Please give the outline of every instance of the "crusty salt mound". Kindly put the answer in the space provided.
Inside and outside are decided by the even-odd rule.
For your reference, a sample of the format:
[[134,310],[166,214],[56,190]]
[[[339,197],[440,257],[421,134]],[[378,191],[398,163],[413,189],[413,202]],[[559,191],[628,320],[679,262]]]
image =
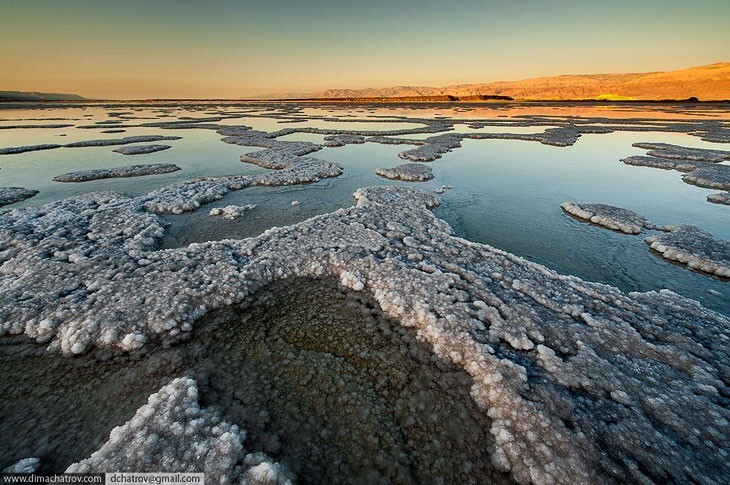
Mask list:
[[145,209],[152,212],[178,214],[199,208],[203,204],[221,199],[230,192],[253,186],[275,186],[313,183],[325,178],[337,177],[343,173],[342,166],[304,155],[320,150],[322,146],[307,142],[290,142],[274,140],[268,133],[252,130],[248,127],[238,126],[216,127],[218,133],[225,136],[222,141],[232,144],[261,147],[266,149],[242,155],[240,161],[271,169],[274,171],[251,175],[236,175],[224,177],[206,177],[162,188],[143,197]]
[[467,133],[461,134],[462,138],[475,139],[507,139],[529,141],[535,141],[547,145],[561,147],[571,146],[576,143],[583,133],[611,133],[613,130],[603,127],[577,126],[570,124],[566,126],[546,129],[543,133],[527,134],[503,133]]
[[113,150],[113,151],[124,155],[132,155],[147,154],[165,150],[166,150],[172,147],[169,145],[165,145],[154,144],[150,145],[126,146]]
[[[167,140],[178,140],[182,138],[178,136],[146,135],[133,136],[116,139],[109,139],[89,140],[69,143],[64,145],[56,144],[44,144],[28,146],[0,148],[0,155],[17,154],[33,151],[55,149],[65,147],[69,148],[84,147],[93,147],[122,145],[134,143],[140,143]],[[100,128],[100,125],[94,125],[93,128]]]
[[439,158],[444,154],[455,148],[461,147],[461,136],[457,134],[452,134],[449,133],[427,138],[415,148],[399,153],[398,156],[403,159],[418,162],[426,162],[433,161]]
[[132,136],[116,139],[106,139],[90,140],[75,142],[64,145],[64,147],[68,147],[72,148],[77,147],[92,147],[109,146],[122,145],[136,143],[143,143],[159,141],[178,140],[182,138],[178,136],[146,135],[141,135],[139,136]]
[[304,158],[299,162],[294,163],[287,168],[282,168],[273,172],[256,175],[248,175],[208,178],[190,181],[159,189],[145,197],[145,208],[150,212],[179,214],[187,211],[194,210],[206,203],[221,199],[230,192],[254,186],[274,186],[313,183],[325,178],[337,177],[343,173],[342,168],[335,164],[311,158]]
[[724,277],[730,277],[730,241],[717,239],[711,234],[693,225],[676,225],[667,227],[668,233],[650,237],[645,240],[651,247],[667,259],[685,264],[691,268]]
[[723,193],[711,194],[707,196],[707,200],[710,202],[719,204],[730,205],[730,192],[721,192]]
[[621,160],[624,164],[651,167],[686,172],[682,177],[684,182],[706,188],[730,190],[730,166],[720,163],[726,160],[730,160],[730,151],[691,148],[663,143],[654,143],[642,142],[633,144],[635,147],[648,149],[647,156],[631,156]]
[[0,148],[0,155],[6,155],[19,154],[34,151],[46,150],[59,148],[63,145],[55,144],[41,144],[37,145],[27,146],[14,147]]
[[730,143],[730,132],[727,128],[721,127],[712,127],[706,130],[700,131],[698,133],[702,140],[711,142],[720,143]]
[[338,147],[343,146],[347,144],[363,144],[365,141],[365,137],[358,135],[329,135],[324,137],[325,142],[324,145],[328,147]]
[[433,178],[432,168],[419,163],[408,163],[406,164],[402,164],[392,168],[380,168],[376,169],[375,173],[380,176],[390,179],[394,179],[408,181],[426,181]]
[[[400,187],[358,189],[355,206],[241,241],[227,240],[162,251],[155,250],[164,230],[161,218],[147,211],[160,192],[135,199],[112,193],[89,194],[38,207],[7,211],[0,220],[0,320],[4,336],[22,334],[74,358],[48,357],[67,364],[99,354],[105,369],[147,368],[144,358],[168,363],[154,368],[172,373],[171,377],[193,376],[203,391],[201,407],[220,406],[223,420],[250,433],[243,445],[291,468],[303,481],[342,480],[417,482],[440,476],[447,483],[475,479],[542,483],[669,482],[724,482],[730,474],[727,445],[730,417],[726,401],[730,371],[727,348],[729,319],[669,291],[625,294],[614,288],[562,275],[495,248],[454,237],[448,225],[428,211],[439,199],[418,190]],[[37,437],[35,425],[27,425],[26,453],[6,457],[0,466],[9,466],[26,457],[46,458],[33,447],[50,445]],[[201,416],[185,442],[204,443],[226,431]],[[127,452],[110,446],[102,455],[120,466],[137,463]],[[156,403],[126,430],[146,434],[144,421],[157,422]],[[211,449],[216,459],[204,466],[227,471],[232,455]],[[344,296],[329,286],[313,290],[305,280],[338,281]],[[12,386],[25,386],[20,366],[3,377]],[[58,433],[69,433],[67,411],[48,414],[48,419],[60,418]],[[22,428],[24,405],[7,407]],[[57,399],[43,398],[42,388],[34,405],[53,406]],[[107,359],[129,353],[130,365]],[[102,426],[108,421],[95,419],[85,426]],[[125,386],[122,392],[138,392],[137,386]],[[123,433],[120,443],[137,442]],[[84,372],[101,372],[89,364]],[[169,457],[179,454],[171,443]],[[27,395],[10,391],[15,400]],[[380,352],[393,352],[385,361]]]
[[173,164],[159,163],[161,164],[143,164],[118,167],[107,169],[100,169],[79,171],[58,175],[52,179],[57,182],[82,182],[101,179],[133,177],[162,174],[182,170],[177,165]]
[[611,229],[629,234],[639,234],[645,229],[653,229],[657,227],[654,224],[643,216],[627,209],[620,208],[603,204],[589,203],[580,203],[566,202],[560,205],[564,211],[574,216]]
[[23,125],[4,125],[0,126],[0,130],[21,129],[53,129],[64,128],[74,126],[71,124],[25,124]]
[[209,215],[214,216],[220,216],[226,219],[235,219],[241,216],[247,212],[254,209],[257,206],[254,204],[250,204],[243,206],[230,205],[223,207],[210,209]]
[[283,484],[292,482],[286,470],[262,454],[254,455],[244,452],[241,440],[245,435],[237,426],[224,422],[215,410],[200,408],[198,401],[198,389],[195,381],[189,378],[178,378],[150,396],[146,405],[140,408],[131,420],[125,424],[112,430],[108,441],[88,458],[69,466],[65,473],[88,473],[113,471],[126,472],[156,472],[162,470],[174,470],[178,472],[202,472],[217,483],[260,483]]
[[682,177],[684,182],[706,188],[722,189],[723,190],[730,189],[730,165],[690,160],[683,160],[660,158],[652,156],[631,156],[620,160],[625,164],[630,165],[651,167],[686,172]]
[[38,192],[37,190],[27,189],[19,187],[0,187],[0,206],[11,204],[20,201],[27,199],[36,195]]
[[723,150],[705,149],[684,147],[665,143],[661,143],[639,142],[632,145],[632,146],[649,150],[647,154],[655,157],[672,159],[697,161],[701,162],[718,163],[726,160],[730,160],[730,151]]
[[6,468],[1,473],[26,473],[28,474],[35,473],[37,469],[40,461],[36,458],[28,458],[17,461],[19,462]]

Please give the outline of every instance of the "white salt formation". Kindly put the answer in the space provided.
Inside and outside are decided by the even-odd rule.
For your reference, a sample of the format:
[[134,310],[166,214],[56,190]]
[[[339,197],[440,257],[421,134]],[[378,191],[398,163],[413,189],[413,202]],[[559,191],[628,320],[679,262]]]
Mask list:
[[424,140],[422,144],[413,149],[399,153],[398,156],[403,159],[419,162],[427,162],[435,160],[439,158],[444,154],[455,148],[461,147],[461,137],[457,134],[451,134],[449,133],[428,138]]
[[730,277],[730,241],[718,239],[711,234],[693,225],[666,226],[668,233],[650,237],[645,240],[652,248],[662,254],[664,258],[685,264],[691,268],[719,276]]
[[730,143],[730,130],[726,128],[720,127],[711,127],[706,130],[695,132],[695,136],[701,136],[701,139],[705,141],[719,143]]
[[34,151],[46,150],[59,148],[63,145],[55,144],[38,144],[40,145],[26,146],[14,147],[0,148],[0,155],[8,155],[17,154]]
[[100,169],[79,171],[58,175],[52,179],[57,182],[82,182],[101,179],[112,178],[134,177],[161,174],[174,172],[182,169],[174,164],[161,163],[159,164],[143,164],[118,167],[107,169]]
[[449,185],[442,185],[442,186],[435,189],[434,190],[433,192],[440,195],[441,194],[442,194],[447,190],[451,189],[452,187]]
[[661,143],[639,142],[632,145],[632,146],[649,150],[647,154],[654,157],[682,160],[688,160],[712,163],[718,163],[726,160],[730,160],[730,151],[709,149],[693,148],[684,147],[665,143]]
[[380,176],[390,179],[394,179],[408,181],[426,181],[433,178],[432,168],[419,163],[405,163],[392,168],[380,168],[376,169],[375,173]]
[[162,188],[149,194],[144,198],[146,210],[154,212],[179,214],[185,211],[195,210],[205,203],[220,199],[230,192],[253,186],[271,186],[313,183],[325,178],[336,177],[344,173],[339,165],[303,155],[319,150],[321,146],[306,142],[286,142],[269,139],[267,133],[250,130],[244,127],[224,127],[217,132],[228,135],[223,138],[224,142],[246,146],[260,146],[268,149],[242,155],[240,160],[275,170],[262,174],[203,178]]
[[730,192],[721,192],[723,193],[711,194],[707,196],[707,200],[710,202],[719,204],[730,205]]
[[465,139],[508,139],[528,141],[535,141],[547,145],[562,147],[571,146],[576,143],[583,133],[609,133],[614,131],[605,127],[577,126],[570,124],[563,127],[546,129],[543,133],[529,134],[499,133],[465,133],[460,136]]
[[64,128],[74,126],[71,124],[28,124],[24,125],[0,125],[0,130],[21,129],[53,129]]
[[186,211],[194,210],[206,203],[221,199],[230,192],[253,186],[273,186],[312,183],[325,178],[336,177],[344,173],[339,165],[303,155],[319,150],[321,146],[306,142],[285,142],[271,139],[268,133],[251,130],[247,127],[228,126],[217,129],[218,133],[224,135],[223,142],[245,146],[258,146],[266,149],[241,156],[241,161],[255,164],[275,171],[260,174],[219,177],[207,177],[162,188],[149,194],[144,198],[145,208],[151,212],[180,214]]
[[108,441],[88,458],[68,467],[66,473],[135,472],[157,472],[164,470],[179,472],[204,472],[207,480],[219,483],[291,484],[291,479],[282,467],[261,454],[255,455],[247,454],[243,448],[241,441],[246,434],[236,426],[223,421],[216,411],[200,407],[198,400],[198,389],[194,380],[187,378],[177,378],[150,396],[146,405],[140,408],[131,420],[125,424],[112,430]]
[[11,204],[20,201],[27,199],[36,195],[38,192],[37,190],[27,189],[19,187],[0,187],[0,206]]
[[654,229],[657,227],[653,223],[641,215],[630,210],[603,204],[589,203],[580,203],[566,202],[560,205],[564,211],[574,216],[611,229],[629,234],[639,234],[645,229]]
[[[182,249],[156,251],[164,223],[149,208],[181,207],[170,198],[186,190],[200,202],[212,186],[189,183],[134,199],[113,193],[87,194],[38,207],[9,210],[0,218],[0,317],[2,335],[27,335],[55,353],[112,356],[131,351],[135,359],[165,356],[169,373],[185,367],[185,351],[224,359],[201,367],[210,404],[223,406],[227,418],[218,422],[183,399],[193,383],[177,384],[150,402],[99,450],[99,460],[129,469],[166,457],[189,457],[196,467],[228,473],[240,439],[215,440],[239,424],[248,431],[246,447],[287,465],[305,481],[346,481],[353,476],[368,482],[422,482],[429,477],[451,483],[475,480],[546,483],[685,482],[723,483],[730,474],[728,394],[730,319],[669,291],[625,294],[614,288],[563,275],[495,248],[454,237],[448,225],[428,211],[439,199],[420,191],[401,187],[358,189],[355,206],[248,239],[194,244]],[[302,280],[330,281],[333,277],[361,299],[351,314],[383,315],[364,326],[345,318],[335,290],[310,291]],[[173,435],[178,426],[157,424],[186,422],[177,411],[164,415],[170,401],[194,410],[182,444]],[[31,447],[45,445],[33,433],[37,427],[29,427],[28,452],[0,464],[7,467],[25,456],[43,457]],[[273,461],[259,470],[262,476],[275,476]],[[393,348],[393,360],[384,361],[377,353]],[[218,337],[222,339],[207,354],[205,343]],[[236,370],[247,359],[246,374]],[[375,373],[378,362],[392,362]]]
[[[166,140],[178,140],[182,138],[178,136],[146,135],[140,136],[132,136],[119,139],[107,139],[91,140],[69,143],[64,145],[56,144],[44,144],[28,146],[0,148],[0,155],[18,154],[33,151],[55,149],[65,147],[69,148],[82,147],[92,147],[121,145],[144,142],[150,142]],[[95,125],[94,128],[99,128],[99,125]]]
[[[726,160],[730,160],[730,151],[690,148],[662,143],[651,143],[644,142],[632,144],[636,147],[648,149],[648,156],[631,156],[621,160],[628,165],[645,166],[686,172],[682,177],[684,182],[706,188],[730,190],[730,166],[720,163]],[[715,200],[722,200],[720,196]],[[711,202],[715,202],[708,197]]]
[[8,467],[3,470],[2,469],[2,473],[24,473],[28,474],[35,473],[39,465],[39,460],[36,458],[27,458],[19,461],[15,464]]
[[620,160],[625,164],[630,165],[651,167],[686,172],[682,178],[687,183],[707,188],[724,189],[730,189],[730,165],[718,164],[689,160],[681,160],[661,158],[650,156],[631,156]]
[[426,142],[422,140],[416,140],[401,138],[395,138],[383,136],[374,136],[366,138],[366,141],[376,143],[394,145],[398,145],[403,144],[420,146],[426,144]]
[[221,216],[226,219],[234,219],[239,217],[244,214],[244,213],[254,209],[257,206],[254,204],[250,204],[243,206],[230,205],[220,208],[214,208],[210,210],[209,215],[214,216]]
[[126,146],[113,150],[113,151],[124,155],[132,155],[147,154],[169,149],[172,146],[168,145],[163,145],[154,144],[150,145]]
[[136,143],[143,143],[159,141],[178,140],[182,138],[178,136],[146,135],[142,135],[140,136],[131,136],[118,139],[103,139],[82,141],[70,143],[62,146],[71,148],[80,147],[94,147],[107,146],[122,145]]
[[338,147],[343,146],[347,144],[361,144],[365,143],[365,137],[358,135],[350,135],[345,134],[341,135],[329,135],[324,137],[325,142],[324,145],[328,147]]

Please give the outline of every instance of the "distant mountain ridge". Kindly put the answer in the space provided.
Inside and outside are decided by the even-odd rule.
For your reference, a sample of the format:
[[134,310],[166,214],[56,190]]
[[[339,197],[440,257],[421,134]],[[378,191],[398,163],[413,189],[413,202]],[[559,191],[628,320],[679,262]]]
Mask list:
[[86,99],[76,94],[54,93],[28,92],[8,91],[0,91],[0,101],[31,101],[54,100],[83,100]]
[[644,73],[568,75],[535,78],[516,81],[504,81],[480,84],[461,84],[442,87],[410,86],[399,86],[383,88],[351,89],[329,89],[313,95],[317,98],[360,98],[438,96],[449,96],[462,97],[478,95],[489,95],[508,96],[517,100],[575,100],[590,99],[637,100],[686,99],[693,97],[703,100],[730,100],[730,62],[722,62],[682,70]]

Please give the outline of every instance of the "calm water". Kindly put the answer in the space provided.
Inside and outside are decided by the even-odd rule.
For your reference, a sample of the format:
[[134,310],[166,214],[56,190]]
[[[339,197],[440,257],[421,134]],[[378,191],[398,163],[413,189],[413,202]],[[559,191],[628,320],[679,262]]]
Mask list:
[[[692,223],[724,239],[730,239],[730,207],[707,203],[705,198],[711,191],[682,183],[679,172],[626,166],[618,159],[646,152],[630,146],[637,141],[664,142],[694,147],[730,149],[730,145],[708,143],[687,134],[656,132],[619,132],[584,136],[573,146],[563,148],[516,140],[464,140],[461,147],[431,163],[436,178],[426,183],[393,182],[376,176],[373,170],[405,162],[396,155],[410,146],[364,144],[322,149],[311,156],[339,163],[345,168],[344,176],[305,186],[248,189],[236,192],[193,213],[164,217],[171,223],[164,247],[175,247],[201,241],[254,236],[270,227],[287,225],[352,204],[352,192],[363,186],[401,184],[430,190],[451,184],[435,214],[449,222],[459,236],[491,245],[538,262],[556,270],[630,291],[669,289],[698,300],[709,307],[730,315],[730,282],[705,275],[668,262],[652,253],[641,236],[624,235],[578,221],[562,213],[560,203],[567,201],[607,203],[637,211],[659,224]],[[102,134],[100,130],[115,128],[111,125],[98,129],[61,128],[47,129],[0,129],[0,147],[53,143],[141,135],[178,135],[182,140],[153,142],[171,145],[172,149],[147,155],[126,156],[112,152],[115,147],[65,148],[0,157],[0,186],[20,186],[40,190],[38,196],[8,207],[35,205],[69,196],[99,190],[116,190],[136,196],[172,183],[199,177],[260,172],[264,169],[238,161],[242,153],[259,150],[222,143],[215,131],[202,129],[173,130],[127,126],[124,133]],[[310,128],[377,131],[419,128],[425,125],[407,120],[383,121],[401,116],[420,119],[451,118],[458,120],[526,120],[525,116],[556,117],[558,127],[566,116],[672,119],[730,119],[728,111],[630,107],[605,108],[540,106],[531,108],[505,106],[466,108],[379,108],[309,107],[299,110],[205,105],[198,107],[143,107],[0,110],[0,126],[20,124],[63,123],[87,125],[106,120],[121,120],[125,125],[217,116],[237,116],[214,123],[229,125],[243,125],[270,132],[286,128]],[[172,174],[71,184],[51,182],[53,176],[70,171],[159,162],[175,163],[183,169]],[[230,221],[208,216],[209,208],[231,204],[252,204],[258,207],[237,220]],[[454,132],[541,133],[549,126],[472,128],[456,123]],[[278,139],[324,143],[324,134],[294,133]],[[434,134],[403,135],[421,140]],[[62,121],[29,121],[33,119],[68,118]],[[107,113],[131,113],[121,118]],[[354,120],[341,123],[331,118]]]

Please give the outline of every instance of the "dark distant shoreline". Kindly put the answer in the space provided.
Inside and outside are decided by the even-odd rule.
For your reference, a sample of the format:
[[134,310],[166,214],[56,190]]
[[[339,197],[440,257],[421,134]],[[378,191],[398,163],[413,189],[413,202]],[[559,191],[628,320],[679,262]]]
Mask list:
[[432,96],[434,97],[380,98],[309,98],[287,99],[229,99],[225,98],[207,99],[181,98],[132,99],[128,100],[100,99],[60,100],[10,100],[0,99],[0,107],[5,108],[16,105],[22,107],[38,105],[68,106],[89,105],[104,105],[115,104],[120,105],[143,104],[216,103],[234,104],[239,103],[256,104],[279,103],[289,103],[347,105],[422,105],[426,104],[441,105],[504,105],[535,104],[568,105],[572,104],[599,105],[646,105],[679,104],[730,104],[730,99],[722,100],[702,100],[694,98],[682,99],[640,100],[606,100],[586,99],[546,100],[536,99],[523,100],[519,99],[467,99],[456,97]]

